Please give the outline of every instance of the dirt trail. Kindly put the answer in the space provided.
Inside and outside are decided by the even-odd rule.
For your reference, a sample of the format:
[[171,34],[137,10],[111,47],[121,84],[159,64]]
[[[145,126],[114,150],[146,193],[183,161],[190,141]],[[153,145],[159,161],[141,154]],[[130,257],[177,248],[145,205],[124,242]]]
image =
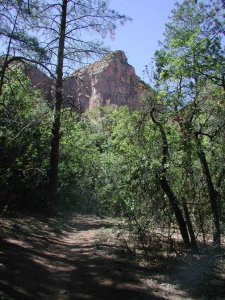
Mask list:
[[[181,299],[225,299],[222,297],[218,298],[196,297],[190,294],[187,289],[176,288],[176,284],[171,284],[177,280],[171,277],[171,272],[163,274],[158,271],[134,267],[134,262],[118,254],[121,250],[116,244],[114,240],[110,240],[112,221],[85,217],[76,217],[68,224],[59,223],[53,219],[42,221],[34,219],[2,219],[0,223],[1,227],[0,252],[0,300],[15,299],[39,299],[66,299],[75,299],[80,300],[84,299],[97,300],[120,300]],[[186,268],[183,272],[189,272]]]

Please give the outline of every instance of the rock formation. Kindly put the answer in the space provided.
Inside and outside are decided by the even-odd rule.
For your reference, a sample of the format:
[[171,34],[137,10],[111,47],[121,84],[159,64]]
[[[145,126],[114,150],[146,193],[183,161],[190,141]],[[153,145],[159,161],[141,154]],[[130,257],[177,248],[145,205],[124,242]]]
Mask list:
[[[79,112],[84,112],[88,110],[92,110],[98,107],[107,106],[111,106],[115,107],[125,105],[132,109],[141,108],[141,98],[145,93],[146,86],[139,79],[135,72],[134,68],[128,64],[126,56],[123,51],[116,51],[108,54],[105,58],[75,72],[64,80],[64,85],[63,89],[64,97],[63,107],[70,107]],[[42,90],[46,99],[52,101],[53,97],[53,80],[38,69],[25,63],[20,63],[16,65],[19,65],[30,80],[34,88]]]
[[27,65],[29,64],[24,64],[24,71],[26,75],[30,80],[32,85],[35,89],[39,89],[43,91],[44,95],[44,97],[48,100],[52,101],[53,100],[52,89],[53,84],[53,80],[49,78],[46,74],[42,72],[38,69],[35,67]]
[[106,57],[99,61],[94,63],[88,67],[80,69],[79,71],[75,72],[65,80],[64,85],[65,105],[71,105],[81,112],[94,109],[97,107],[108,106],[120,106],[125,105],[132,109],[136,108],[140,108],[141,104],[140,98],[144,95],[145,86],[139,79],[135,72],[134,68],[128,64],[126,56],[123,51],[118,51],[108,54]]

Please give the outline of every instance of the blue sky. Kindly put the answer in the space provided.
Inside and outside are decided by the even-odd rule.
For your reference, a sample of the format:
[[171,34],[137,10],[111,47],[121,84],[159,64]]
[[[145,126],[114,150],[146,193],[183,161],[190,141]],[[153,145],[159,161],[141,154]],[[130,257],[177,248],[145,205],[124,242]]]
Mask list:
[[151,59],[154,55],[155,50],[158,48],[158,41],[163,39],[164,26],[167,21],[172,9],[175,7],[176,0],[109,0],[109,6],[119,12],[127,15],[133,19],[133,22],[128,22],[123,26],[118,26],[114,40],[106,40],[105,42],[106,46],[109,46],[111,50],[124,50],[128,58],[128,62],[135,68],[137,75],[143,78],[143,71],[146,65],[150,63]]

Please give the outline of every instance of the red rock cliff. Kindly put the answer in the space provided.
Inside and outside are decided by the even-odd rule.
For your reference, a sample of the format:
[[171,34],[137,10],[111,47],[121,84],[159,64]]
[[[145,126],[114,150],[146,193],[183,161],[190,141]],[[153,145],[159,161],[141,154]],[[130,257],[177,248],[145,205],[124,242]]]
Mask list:
[[[64,80],[64,87],[63,91],[64,95],[64,106],[71,106],[75,111],[84,112],[88,110],[92,110],[98,107],[107,106],[111,106],[115,107],[125,105],[132,109],[141,108],[141,99],[144,95],[146,86],[141,82],[135,72],[134,68],[128,64],[126,54],[122,51],[116,51],[108,54],[105,58],[75,72]],[[36,68],[30,65],[23,63],[17,65],[20,66],[31,81],[31,84],[36,88],[42,90],[46,99],[52,101],[54,97],[53,86],[53,80]]]
[[128,64],[126,56],[123,51],[117,51],[109,54],[103,59],[93,64],[86,68],[83,68],[78,71],[73,73],[70,77],[65,80],[64,87],[65,103],[72,105],[78,110],[82,112],[104,106],[119,106],[126,105],[132,109],[141,107],[141,103],[140,99],[144,94],[144,84],[142,84],[137,76],[133,67]]

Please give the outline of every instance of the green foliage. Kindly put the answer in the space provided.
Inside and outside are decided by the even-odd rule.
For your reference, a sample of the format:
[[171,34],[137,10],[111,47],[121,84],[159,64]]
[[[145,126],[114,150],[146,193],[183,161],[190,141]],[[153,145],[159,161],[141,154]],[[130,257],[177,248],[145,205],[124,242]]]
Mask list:
[[60,178],[60,203],[64,208],[69,207],[74,209],[77,211],[85,213],[96,212],[96,199],[94,187],[97,176],[99,164],[99,149],[101,141],[101,133],[93,131],[88,119],[84,117],[79,122],[77,116],[68,111],[65,111],[62,126],[61,151],[61,159],[59,168]]
[[[82,116],[81,118],[66,112],[67,117],[64,119],[61,144],[62,149],[60,169],[61,189],[61,205],[70,204],[76,209],[83,212],[93,212],[118,216],[123,216],[129,219],[136,220],[140,218],[148,222],[150,216],[154,219],[162,215],[160,208],[165,207],[165,202],[155,180],[155,172],[158,165],[159,156],[155,142],[158,137],[150,123],[143,124],[143,117],[141,112],[130,112],[125,107],[114,111],[107,109],[102,109]],[[153,207],[158,209],[157,214]]]
[[19,71],[12,71],[7,74],[7,79],[3,87],[3,91],[0,100],[0,144],[1,154],[0,161],[1,195],[3,200],[2,205],[10,205],[12,203],[19,207],[20,205],[35,206],[35,202],[40,200],[40,193],[36,192],[40,190],[46,179],[47,164],[47,160],[49,153],[49,142],[50,134],[49,130],[50,122],[50,111],[46,104],[43,100],[39,92],[34,92],[25,76]]
[[[169,160],[174,157],[166,174],[178,179],[171,182],[171,186],[179,197],[181,204],[189,210],[189,214],[196,222],[196,227],[204,233],[202,225],[198,227],[202,220],[205,226],[210,218],[214,224],[214,245],[219,245],[220,227],[220,217],[222,211],[224,192],[219,192],[216,178],[220,177],[223,168],[219,167],[216,172],[214,165],[221,161],[221,156],[218,152],[212,159],[210,148],[220,148],[225,129],[224,118],[224,93],[225,55],[223,46],[224,40],[223,30],[224,20],[222,13],[224,8],[220,0],[212,3],[188,1],[184,0],[182,4],[176,4],[176,9],[172,12],[171,21],[166,25],[165,39],[160,50],[156,52],[156,71],[155,76],[157,87],[159,91],[159,99],[170,112],[170,116],[177,125],[177,131],[179,135],[176,146],[172,140]],[[171,126],[170,121],[163,124],[167,131]],[[201,211],[201,205],[204,205],[205,211]],[[176,135],[172,134],[173,140]],[[210,213],[212,218],[208,217]]]
[[[180,213],[188,227],[188,235],[193,231],[194,236],[205,241],[211,230],[211,223],[218,217],[224,231],[225,199],[224,135],[225,131],[224,80],[224,70],[225,66],[222,33],[219,24],[225,24],[219,9],[219,1],[214,1],[213,5],[186,1],[177,5],[166,28],[165,40],[156,54],[155,89],[149,88],[149,95],[145,100],[145,107],[143,111],[130,111],[124,107],[115,109],[103,108],[80,115],[65,109],[62,113],[59,166],[59,200],[57,204],[60,209],[67,209],[79,212],[124,217],[128,222],[130,232],[138,236],[142,249],[146,251],[152,236],[158,237],[157,229],[171,240],[171,230],[177,232],[178,224],[174,208],[162,184],[163,179],[167,183]],[[46,203],[47,172],[51,133],[51,114],[40,93],[32,90],[29,82],[21,72],[15,70],[7,73],[0,101],[0,182],[2,205],[14,204],[18,207],[32,207]],[[218,205],[219,216],[213,211],[212,200]]]

